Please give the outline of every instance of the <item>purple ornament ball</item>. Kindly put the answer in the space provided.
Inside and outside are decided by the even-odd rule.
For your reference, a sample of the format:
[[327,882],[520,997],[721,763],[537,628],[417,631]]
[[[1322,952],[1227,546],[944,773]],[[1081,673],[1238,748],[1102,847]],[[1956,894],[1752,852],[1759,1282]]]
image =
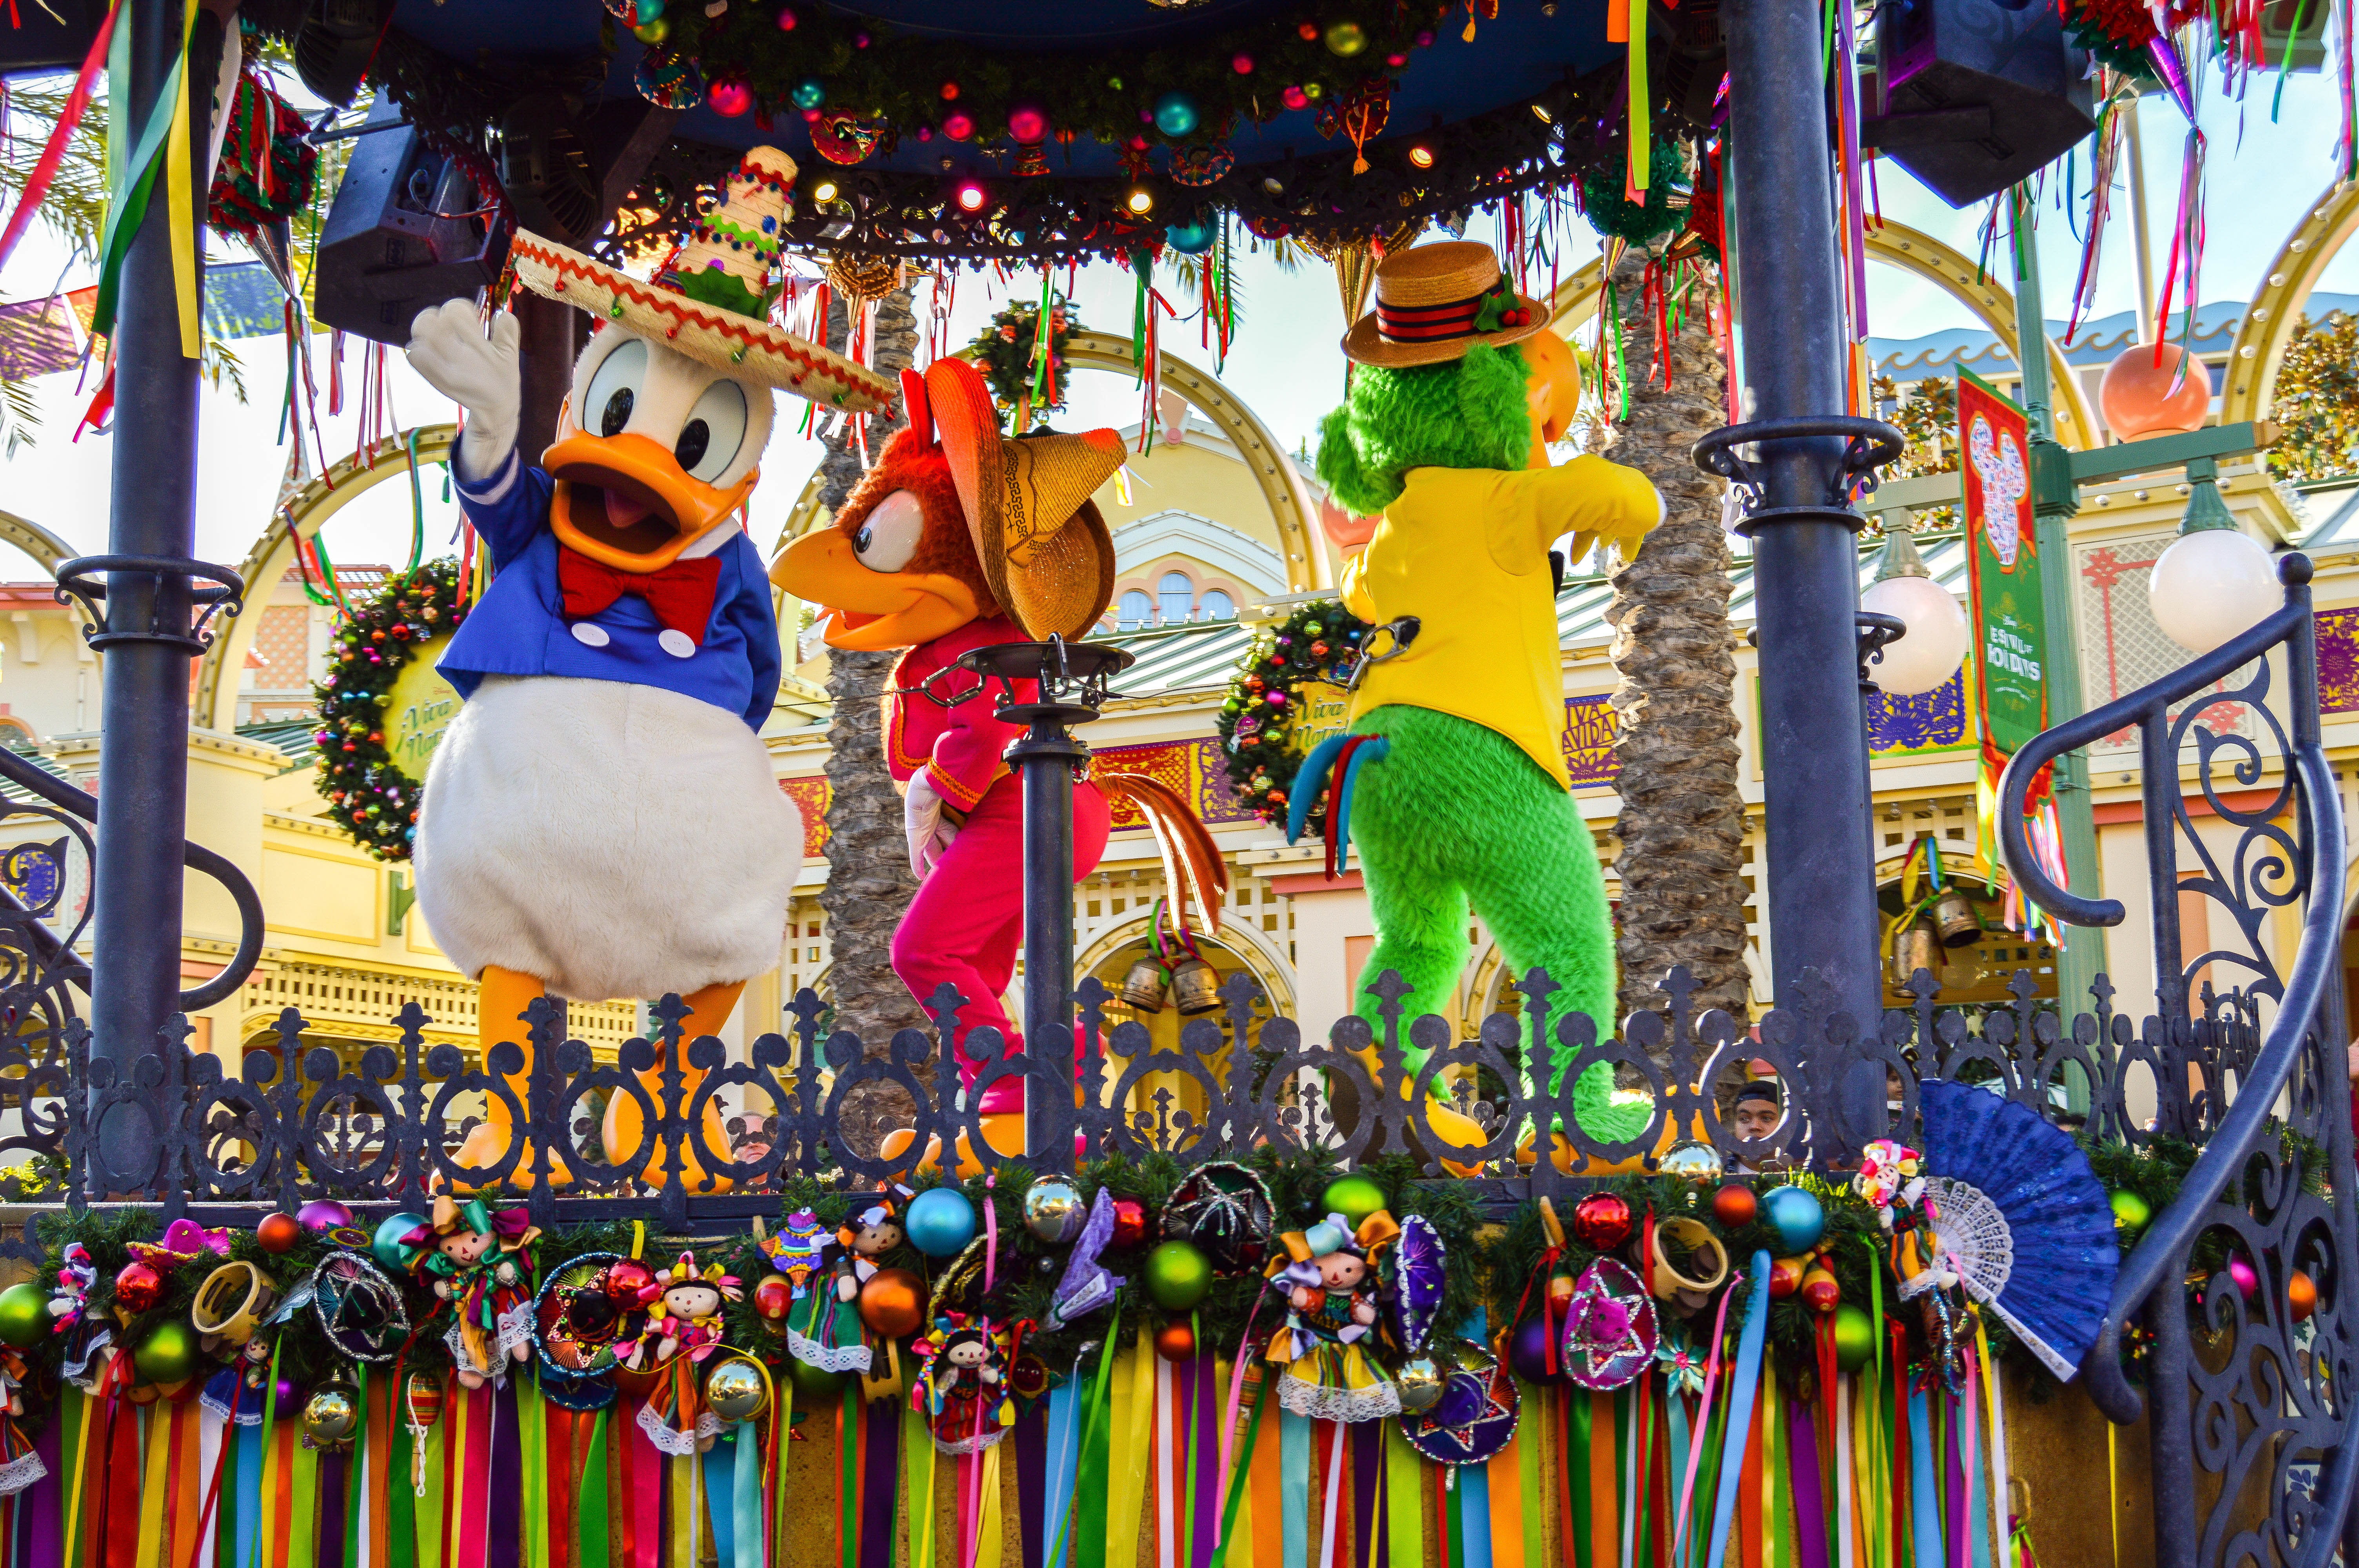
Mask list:
[[353,1227],[355,1223],[352,1209],[341,1203],[325,1199],[308,1202],[298,1211],[297,1219],[309,1230],[321,1233],[338,1228]]
[[1544,1383],[1552,1379],[1549,1367],[1549,1330],[1546,1314],[1536,1314],[1518,1326],[1510,1341],[1507,1358],[1511,1368],[1517,1377],[1528,1382]]

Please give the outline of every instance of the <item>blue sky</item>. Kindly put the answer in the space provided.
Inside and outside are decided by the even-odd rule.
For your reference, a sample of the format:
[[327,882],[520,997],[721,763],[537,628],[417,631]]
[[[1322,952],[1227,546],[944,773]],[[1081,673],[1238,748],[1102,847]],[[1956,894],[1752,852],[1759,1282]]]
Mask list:
[[[2277,121],[2269,119],[2269,81],[2256,82],[2246,103],[2212,97],[2200,114],[2210,146],[2209,233],[2201,296],[2207,301],[2249,297],[2283,238],[2332,181],[2337,118],[2330,77],[2313,72],[2289,78]],[[1345,325],[1331,271],[1317,265],[1288,276],[1264,256],[1246,256],[1239,269],[1241,327],[1223,377],[1289,448],[1309,438],[1343,389],[1343,361],[1336,345]],[[234,566],[267,520],[288,454],[277,440],[285,359],[276,338],[239,344],[250,401],[241,406],[224,391],[207,393],[200,462],[199,555]],[[87,396],[64,374],[39,384],[46,422],[36,446],[0,464],[7,506],[92,552],[105,545],[110,438],[67,439]],[[1870,267],[1871,327],[1878,337],[1904,338],[1973,323],[1967,312],[1935,287],[1891,268]],[[386,484],[345,510],[330,527],[332,555],[346,562],[397,560],[407,548],[410,510],[406,487]],[[2165,98],[2148,97],[2141,104],[2157,271],[2167,255],[2185,122]],[[1982,210],[1953,211],[1888,162],[1878,169],[1883,213],[1974,254]],[[754,506],[753,535],[766,548],[819,455],[815,443],[796,438],[784,408]],[[0,275],[0,297],[20,300],[87,281],[86,272],[37,230]],[[966,342],[1008,297],[1038,297],[1038,273],[1008,278],[961,274],[947,333],[952,343]],[[1074,298],[1087,325],[1126,334],[1133,313],[1133,280],[1127,270],[1102,265],[1082,271]],[[1128,377],[1092,372],[1078,377],[1066,427],[1128,423],[1138,417],[1139,392]],[[2040,209],[2039,235],[2049,315],[2062,316],[2079,254],[2074,222],[2050,200]],[[2093,315],[2133,308],[2136,298],[2125,196],[2117,199]],[[404,425],[451,418],[450,405],[409,374],[395,354],[392,407]],[[452,535],[456,509],[440,501],[439,482],[426,496],[429,554]],[[2359,292],[2359,254],[2345,254],[2328,269],[2321,289]],[[1209,366],[1193,324],[1168,328],[1166,348]],[[356,437],[349,416],[330,422],[325,442],[332,457],[350,449]],[[1562,266],[1567,274],[1596,251],[1579,220]],[[32,578],[31,563],[0,548],[0,576]],[[1495,239],[1496,219],[1478,213],[1468,237]],[[244,253],[216,244],[224,260]],[[360,372],[355,347],[347,372]]]

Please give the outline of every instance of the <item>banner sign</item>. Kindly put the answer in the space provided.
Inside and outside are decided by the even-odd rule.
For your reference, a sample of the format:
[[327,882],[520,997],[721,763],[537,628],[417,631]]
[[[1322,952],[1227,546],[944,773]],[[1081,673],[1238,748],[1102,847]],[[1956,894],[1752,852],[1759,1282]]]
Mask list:
[[1998,764],[2047,727],[2046,629],[2039,560],[2030,497],[2027,421],[2021,408],[1962,369],[1957,394],[1965,533],[1969,546],[1972,625],[1979,677],[1975,684],[1977,732],[1989,761]]

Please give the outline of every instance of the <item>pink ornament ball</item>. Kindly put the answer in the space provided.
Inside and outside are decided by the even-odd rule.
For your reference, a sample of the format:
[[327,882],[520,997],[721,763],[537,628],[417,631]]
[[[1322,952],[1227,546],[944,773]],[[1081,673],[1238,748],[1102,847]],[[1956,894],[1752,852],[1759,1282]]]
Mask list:
[[2256,1273],[2250,1264],[2241,1258],[2232,1258],[2227,1268],[2227,1272],[2245,1300],[2248,1303],[2254,1300],[2258,1291],[2259,1281]]
[[1281,100],[1287,109],[1293,110],[1299,110],[1307,107],[1310,101],[1302,88],[1298,85],[1289,85],[1282,92]]
[[1241,52],[1233,57],[1231,63],[1233,70],[1238,75],[1250,75],[1255,68],[1255,62],[1252,56],[1246,53]]
[[1038,143],[1046,138],[1049,128],[1049,118],[1044,110],[1034,104],[1025,103],[1012,107],[1008,119],[1008,133],[1020,144]]
[[736,117],[745,114],[753,107],[753,93],[749,85],[742,80],[724,79],[712,83],[709,91],[708,103],[716,113],[725,117]]
[[962,111],[954,111],[944,118],[941,127],[943,134],[953,141],[963,142],[971,139],[974,133],[974,124],[971,116]]
[[791,31],[797,27],[799,19],[791,7],[782,7],[777,16],[777,27],[782,31]]

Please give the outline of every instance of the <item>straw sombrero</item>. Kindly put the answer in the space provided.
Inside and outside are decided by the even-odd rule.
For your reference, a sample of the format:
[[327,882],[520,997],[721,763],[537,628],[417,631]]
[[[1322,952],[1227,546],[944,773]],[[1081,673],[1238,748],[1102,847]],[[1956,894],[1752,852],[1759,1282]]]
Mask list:
[[1387,368],[1404,368],[1439,363],[1462,357],[1474,343],[1512,344],[1547,330],[1550,312],[1543,304],[1517,294],[1504,277],[1491,247],[1475,241],[1444,241],[1395,252],[1383,258],[1375,274],[1375,308],[1353,324],[1342,341],[1343,352],[1354,362]]
[[767,322],[786,211],[798,167],[785,152],[764,146],[748,152],[725,183],[725,196],[654,278],[645,283],[587,255],[518,229],[508,258],[518,281],[537,293],[625,325],[650,339],[693,359],[821,404],[856,413],[893,412],[897,399],[889,379]]
[[908,383],[910,425],[923,433],[929,422],[945,453],[987,583],[1001,607],[1030,638],[1045,641],[1052,634],[1079,639],[1096,624],[1112,600],[1115,554],[1107,527],[1090,496],[1123,465],[1122,439],[1111,429],[1005,439],[988,384],[971,363],[946,356],[927,368],[922,384],[926,408],[916,407],[915,377]]

